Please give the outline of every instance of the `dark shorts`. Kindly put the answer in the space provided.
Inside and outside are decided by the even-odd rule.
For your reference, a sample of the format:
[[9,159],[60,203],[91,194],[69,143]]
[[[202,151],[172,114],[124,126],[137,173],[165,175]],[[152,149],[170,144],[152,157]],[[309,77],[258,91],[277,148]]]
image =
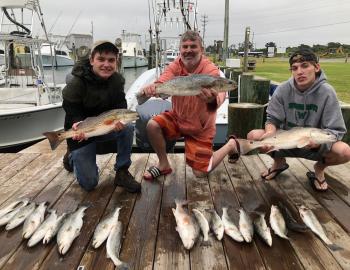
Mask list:
[[315,151],[313,150],[303,148],[299,148],[284,150],[275,151],[271,153],[271,156],[274,157],[278,158],[283,157],[293,157],[304,158],[310,160],[319,161],[323,161],[324,156],[328,151],[326,145],[321,145],[321,147]]

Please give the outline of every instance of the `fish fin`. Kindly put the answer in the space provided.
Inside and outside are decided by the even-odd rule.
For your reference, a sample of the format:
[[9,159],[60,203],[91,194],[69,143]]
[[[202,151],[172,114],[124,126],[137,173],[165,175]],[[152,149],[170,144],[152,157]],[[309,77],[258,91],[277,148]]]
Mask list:
[[343,250],[343,248],[335,244],[328,244],[330,245],[326,245],[333,251],[336,251]]
[[159,94],[159,97],[163,99],[166,99],[170,97],[170,95],[164,94],[160,93],[162,94]]
[[297,148],[302,148],[309,144],[309,139],[307,138],[303,138],[299,139],[297,144]]
[[273,147],[273,148],[266,152],[266,154],[267,154],[274,151],[278,151],[279,149],[275,147]]
[[52,150],[55,150],[57,147],[64,139],[59,136],[59,132],[46,132],[42,134],[48,139]]
[[108,125],[112,125],[114,123],[114,119],[107,119],[103,121],[103,124]]

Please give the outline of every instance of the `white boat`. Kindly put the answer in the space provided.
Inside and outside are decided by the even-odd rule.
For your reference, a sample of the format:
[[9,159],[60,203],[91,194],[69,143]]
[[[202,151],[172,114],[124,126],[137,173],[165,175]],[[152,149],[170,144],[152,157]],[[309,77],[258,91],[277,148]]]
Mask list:
[[141,41],[141,35],[133,33],[123,33],[122,36],[122,64],[123,68],[132,68],[147,66],[148,64],[144,49],[142,48]]
[[179,50],[171,49],[169,49],[165,51],[165,63],[168,64],[174,61],[180,54]]
[[[34,18],[36,15],[45,34],[46,30],[38,0],[0,0],[0,6],[2,10],[0,29],[0,48],[4,48],[4,69],[3,74],[5,78],[5,84],[0,89],[0,149],[6,148],[35,141],[44,137],[42,133],[49,130],[59,130],[63,128],[64,118],[65,114],[62,108],[62,86],[60,87],[55,84],[54,74],[52,74],[53,81],[48,83],[43,72],[43,63],[41,57],[37,57],[35,52],[40,51],[42,44],[51,44],[48,39],[39,39],[32,37]],[[29,18],[29,23],[25,23],[24,18]],[[16,18],[22,18],[20,22]],[[24,14],[22,17],[17,14]]]
[[44,43],[41,48],[40,52],[43,64],[43,67],[50,67],[53,65],[56,67],[73,66],[75,62],[74,61],[74,60],[70,57],[68,48],[66,46],[58,48],[57,46],[53,46],[54,49],[51,55],[50,44],[46,43]]

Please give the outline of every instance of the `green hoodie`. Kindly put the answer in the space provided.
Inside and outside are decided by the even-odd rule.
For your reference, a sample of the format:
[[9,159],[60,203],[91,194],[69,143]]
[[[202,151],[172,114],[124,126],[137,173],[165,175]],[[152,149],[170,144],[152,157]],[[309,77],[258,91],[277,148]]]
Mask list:
[[[125,97],[124,89],[125,79],[118,73],[114,73],[111,77],[106,80],[99,77],[92,72],[92,67],[87,59],[75,65],[72,71],[73,78],[66,86],[63,90],[63,108],[66,113],[64,126],[66,131],[72,127],[73,123],[81,121],[88,117],[96,116],[106,111],[121,108],[127,108],[127,103]],[[91,142],[93,138],[79,143],[70,139],[67,140],[70,151],[74,150]]]

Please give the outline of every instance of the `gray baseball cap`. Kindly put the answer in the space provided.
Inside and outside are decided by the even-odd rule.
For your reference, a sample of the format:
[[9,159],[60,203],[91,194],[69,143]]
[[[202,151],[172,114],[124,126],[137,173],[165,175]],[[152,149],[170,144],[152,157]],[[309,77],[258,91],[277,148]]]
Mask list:
[[91,49],[91,53],[93,53],[96,48],[102,45],[109,45],[114,50],[118,53],[119,53],[119,49],[117,48],[115,44],[107,40],[99,40],[94,42]]

